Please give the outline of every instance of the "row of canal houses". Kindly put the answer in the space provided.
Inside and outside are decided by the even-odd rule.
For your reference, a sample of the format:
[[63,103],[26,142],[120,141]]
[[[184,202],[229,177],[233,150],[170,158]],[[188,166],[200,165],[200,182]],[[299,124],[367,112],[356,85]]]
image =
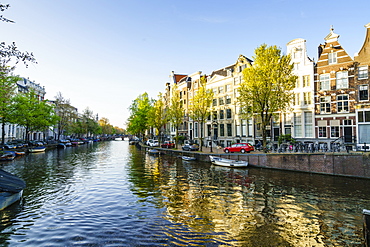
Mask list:
[[[335,142],[346,145],[353,149],[365,150],[370,142],[370,103],[369,96],[370,34],[370,23],[366,25],[366,37],[362,47],[352,59],[338,41],[339,35],[331,28],[330,33],[324,38],[325,43],[318,46],[318,62],[314,61],[307,56],[306,43],[304,39],[295,39],[287,43],[287,53],[291,55],[294,66],[294,74],[298,76],[294,93],[294,101],[289,112],[283,112],[277,113],[268,129],[269,142],[276,142],[279,136],[289,134],[298,141],[330,145],[330,143]],[[180,96],[185,112],[184,118],[178,134],[199,142],[202,135],[207,146],[211,145],[224,147],[236,142],[248,142],[254,144],[263,139],[258,118],[244,119],[240,117],[237,102],[239,84],[243,81],[242,70],[248,66],[252,66],[254,61],[240,54],[235,64],[213,71],[207,78],[207,87],[215,92],[211,110],[212,114],[202,129],[198,123],[189,118],[189,102],[198,88],[202,72],[198,72],[188,75],[177,74],[173,72],[170,75],[170,82],[166,83],[165,94],[166,102],[170,102],[172,85],[177,84],[180,92]],[[165,133],[175,137],[175,132],[173,126],[166,126]],[[201,136],[200,130],[204,130]]]

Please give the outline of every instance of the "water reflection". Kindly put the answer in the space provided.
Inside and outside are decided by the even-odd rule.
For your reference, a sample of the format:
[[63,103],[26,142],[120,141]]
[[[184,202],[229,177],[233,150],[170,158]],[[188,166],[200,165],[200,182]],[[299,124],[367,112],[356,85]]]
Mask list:
[[145,246],[286,246],[362,246],[362,208],[370,208],[370,180],[325,176],[251,168],[247,169],[238,169],[219,167],[203,162],[189,162],[170,156],[152,156],[122,142],[108,142],[29,155],[13,162],[3,164],[3,169],[22,177],[27,183],[23,200],[0,213],[0,245],[20,246]]

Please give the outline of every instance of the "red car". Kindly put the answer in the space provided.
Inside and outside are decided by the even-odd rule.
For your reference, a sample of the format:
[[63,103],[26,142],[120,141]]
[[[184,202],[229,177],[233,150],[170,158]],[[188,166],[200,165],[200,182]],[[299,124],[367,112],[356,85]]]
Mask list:
[[161,143],[161,148],[174,148],[175,146],[175,144],[173,142],[169,141],[165,141],[162,145]]
[[230,147],[226,147],[224,148],[224,152],[227,153],[237,152],[246,153],[244,152],[250,153],[250,151],[254,151],[254,147],[251,144],[247,143],[235,143],[237,144],[232,144]]

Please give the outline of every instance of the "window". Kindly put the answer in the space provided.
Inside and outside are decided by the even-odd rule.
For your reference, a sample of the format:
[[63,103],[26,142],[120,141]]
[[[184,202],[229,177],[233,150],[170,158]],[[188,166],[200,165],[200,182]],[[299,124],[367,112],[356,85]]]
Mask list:
[[318,130],[319,137],[327,137],[327,135],[326,126],[324,127],[319,127],[319,132]]
[[224,110],[220,110],[220,119],[224,119]]
[[366,122],[370,122],[370,111],[359,111],[358,114],[358,122],[362,122],[362,123]]
[[333,64],[337,63],[337,53],[335,52],[331,52],[333,53],[329,53],[328,56],[328,64]]
[[348,88],[348,71],[341,71],[336,73],[336,87],[337,89]]
[[196,123],[198,122],[194,123],[194,137],[198,137],[198,123]]
[[368,85],[360,85],[359,88],[359,100],[361,101],[365,101],[369,100],[368,93]]
[[330,90],[330,75],[328,74],[324,74],[320,75],[320,90]]
[[225,98],[221,97],[219,99],[219,105],[224,105],[224,99]]
[[301,114],[299,113],[294,113],[294,137],[302,137],[302,127]]
[[311,98],[311,92],[304,92],[304,104],[307,105],[312,103]]
[[247,120],[242,120],[242,136],[245,136],[243,137],[247,136],[248,132],[247,131]]
[[295,96],[295,105],[300,105],[301,103],[300,97],[300,93],[296,93]]
[[232,118],[232,113],[231,109],[226,109],[226,118],[228,119]]
[[305,127],[304,125],[305,131],[305,137],[313,137],[313,118],[312,120],[313,115],[312,112],[304,112],[304,123]]
[[325,96],[320,98],[320,113],[323,114],[329,113],[331,112],[330,105],[330,96]]
[[232,85],[228,84],[226,85],[225,86],[225,91],[228,92],[231,90],[231,86]]
[[368,77],[368,66],[362,66],[358,67],[358,79],[367,79]]
[[217,88],[213,88],[212,90],[214,95],[218,94],[217,93]]
[[308,75],[304,75],[302,79],[303,81],[303,87],[309,87],[310,85],[310,76]]
[[235,128],[236,127],[235,129],[236,135],[237,136],[241,136],[241,129],[240,122],[236,122]]
[[220,136],[224,136],[225,135],[224,130],[224,124],[220,124],[219,127],[220,125]]
[[344,112],[348,112],[349,110],[349,108],[348,95],[338,95],[337,98],[337,112],[339,113]]
[[218,89],[218,90],[220,94],[224,93],[224,87],[222,86],[221,85]]
[[231,104],[231,96],[227,95],[229,96],[226,96],[226,104]]
[[213,99],[212,105],[215,106],[217,106],[217,99]]
[[213,111],[213,120],[217,120],[217,111]]
[[339,137],[339,126],[332,126],[330,127],[331,129],[331,137]]
[[227,136],[232,136],[232,125],[231,124],[227,124]]

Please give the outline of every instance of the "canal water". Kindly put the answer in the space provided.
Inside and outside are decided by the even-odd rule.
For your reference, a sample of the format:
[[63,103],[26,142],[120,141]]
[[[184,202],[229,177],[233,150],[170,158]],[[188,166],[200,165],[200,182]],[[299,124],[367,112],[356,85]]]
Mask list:
[[1,165],[2,169],[17,175],[25,180],[27,184],[22,201],[0,212],[0,246],[363,246],[362,228],[362,208],[370,209],[370,180],[319,175],[253,168],[243,169],[232,169],[213,166],[205,162],[186,162],[171,156],[154,157],[149,155],[124,141],[111,141],[84,145],[64,149],[29,155]]

